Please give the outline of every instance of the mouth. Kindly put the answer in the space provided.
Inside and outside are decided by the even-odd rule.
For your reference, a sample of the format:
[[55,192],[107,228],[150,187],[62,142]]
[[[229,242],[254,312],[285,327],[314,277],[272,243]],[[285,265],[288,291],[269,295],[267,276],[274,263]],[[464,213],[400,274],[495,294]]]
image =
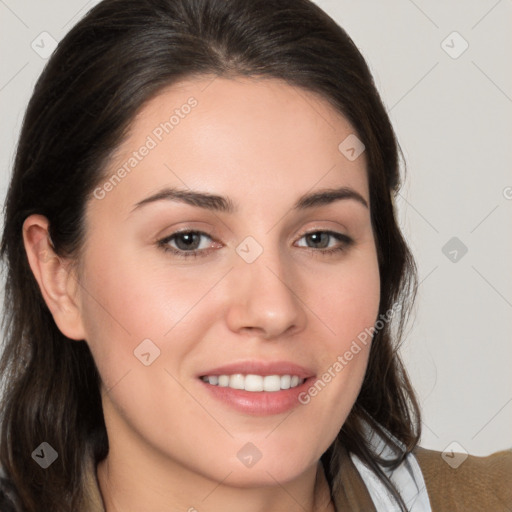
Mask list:
[[301,404],[299,397],[315,379],[315,374],[312,370],[290,362],[267,362],[247,361],[207,370],[197,376],[203,388],[208,393],[229,409],[252,415],[264,416],[286,412]]
[[211,385],[221,387],[227,387],[232,389],[243,390],[250,392],[277,392],[283,390],[292,389],[301,385],[306,380],[296,375],[268,375],[266,376],[254,374],[248,374],[246,375],[239,373],[229,375],[227,374],[202,376],[201,379]]

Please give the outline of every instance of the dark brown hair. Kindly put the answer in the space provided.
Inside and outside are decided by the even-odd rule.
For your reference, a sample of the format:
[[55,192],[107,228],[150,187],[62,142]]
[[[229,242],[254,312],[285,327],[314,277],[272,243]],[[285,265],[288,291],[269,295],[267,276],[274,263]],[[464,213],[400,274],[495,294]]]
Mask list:
[[[0,461],[20,500],[19,510],[65,512],[81,510],[84,493],[82,477],[85,454],[91,453],[97,463],[108,454],[108,440],[102,412],[99,375],[86,342],[70,340],[59,331],[32,274],[23,245],[22,224],[29,215],[38,213],[48,217],[52,242],[58,255],[78,259],[84,236],[84,211],[94,189],[104,176],[110,158],[125,136],[138,110],[158,92],[181,79],[207,75],[276,78],[321,95],[351,123],[366,149],[372,221],[376,240],[381,283],[379,315],[385,315],[395,303],[403,305],[397,318],[375,331],[365,378],[355,405],[336,439],[322,458],[331,489],[338,479],[340,446],[360,457],[377,472],[386,486],[401,501],[362,432],[363,420],[383,435],[392,434],[406,447],[398,449],[394,467],[416,446],[420,433],[420,415],[418,405],[397,351],[417,288],[415,263],[398,227],[392,199],[400,187],[398,142],[365,61],[347,33],[310,0],[106,0],[95,7],[63,39],[38,80],[25,115],[5,207],[4,228],[0,251],[5,263],[4,348],[0,366],[3,387]],[[48,442],[60,455],[48,470],[42,472],[30,455],[42,441]]]

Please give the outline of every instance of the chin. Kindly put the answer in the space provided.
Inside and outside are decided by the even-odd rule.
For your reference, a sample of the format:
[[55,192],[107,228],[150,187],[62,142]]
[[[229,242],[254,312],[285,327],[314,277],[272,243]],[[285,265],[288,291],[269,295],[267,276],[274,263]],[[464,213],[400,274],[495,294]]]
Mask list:
[[[301,468],[295,467],[283,467],[277,468],[272,466],[268,467],[265,466],[258,469],[255,467],[249,469],[245,468],[238,468],[234,469],[225,482],[227,484],[233,487],[242,488],[258,488],[270,486],[275,487],[277,483],[284,485],[294,480],[299,477],[309,469],[308,467]],[[317,463],[315,462],[315,468]]]
[[252,487],[275,486],[277,482],[284,484],[297,478],[304,473],[312,468],[317,466],[319,458],[310,454],[288,453],[275,453],[262,454],[258,461],[247,461],[247,466],[236,457],[231,463],[229,468],[224,472],[224,476],[231,471],[230,475],[226,482],[235,487]]

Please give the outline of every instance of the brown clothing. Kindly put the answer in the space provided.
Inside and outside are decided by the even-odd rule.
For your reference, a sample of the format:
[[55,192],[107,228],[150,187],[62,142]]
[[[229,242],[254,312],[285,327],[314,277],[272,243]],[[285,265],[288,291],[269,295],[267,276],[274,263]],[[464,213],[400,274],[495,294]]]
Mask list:
[[[440,452],[417,447],[414,452],[424,478],[431,506],[433,512],[512,512],[512,450],[501,451],[485,457],[470,456],[455,470],[443,460]],[[333,497],[337,512],[377,512],[368,491],[351,459],[347,455],[343,458],[340,482],[335,483]]]

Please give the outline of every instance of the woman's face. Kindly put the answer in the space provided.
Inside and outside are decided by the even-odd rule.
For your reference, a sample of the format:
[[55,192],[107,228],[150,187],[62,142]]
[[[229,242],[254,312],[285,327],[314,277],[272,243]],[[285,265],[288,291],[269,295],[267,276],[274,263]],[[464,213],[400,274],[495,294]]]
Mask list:
[[[218,481],[229,475],[231,485],[246,486],[288,481],[313,466],[335,438],[355,402],[366,369],[369,343],[352,342],[377,320],[380,291],[378,264],[370,217],[366,158],[350,124],[321,98],[277,80],[206,78],[185,81],[164,91],[143,108],[87,206],[85,247],[82,259],[78,300],[84,331],[101,376],[103,403],[111,454],[139,468],[150,462],[168,470],[187,471]],[[343,188],[352,191],[344,196],[314,196],[322,190]]]

